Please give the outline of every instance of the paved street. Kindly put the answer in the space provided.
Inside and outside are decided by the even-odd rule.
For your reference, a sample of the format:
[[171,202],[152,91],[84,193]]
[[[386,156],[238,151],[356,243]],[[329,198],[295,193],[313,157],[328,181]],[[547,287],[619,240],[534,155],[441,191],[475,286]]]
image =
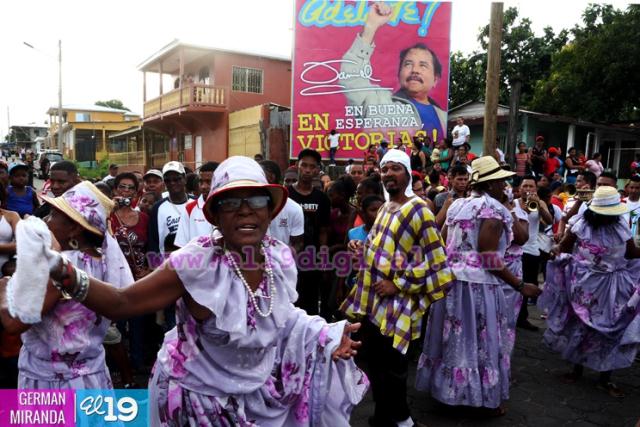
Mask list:
[[[624,399],[615,399],[594,387],[599,374],[586,370],[583,380],[574,385],[566,385],[560,382],[558,376],[570,370],[570,365],[546,349],[541,342],[542,332],[530,332],[519,329],[512,365],[512,374],[511,397],[507,404],[507,414],[499,418],[480,420],[470,418],[459,411],[445,413],[442,408],[425,393],[417,392],[413,386],[415,374],[416,362],[412,362],[409,383],[409,402],[414,420],[429,427],[460,426],[472,425],[497,427],[532,426],[627,426],[634,427],[640,416],[640,361],[630,368],[614,373],[613,380],[627,393]],[[370,392],[365,400],[353,413],[352,426],[363,427],[368,426],[367,418],[373,413],[373,403]],[[539,312],[534,308],[530,308],[531,318],[539,318]],[[533,321],[536,325],[544,327],[544,320]]]

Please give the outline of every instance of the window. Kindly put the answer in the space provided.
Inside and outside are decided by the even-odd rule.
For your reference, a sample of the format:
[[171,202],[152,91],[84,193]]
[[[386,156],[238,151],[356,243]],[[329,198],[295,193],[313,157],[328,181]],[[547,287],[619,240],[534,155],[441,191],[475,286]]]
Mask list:
[[239,67],[234,66],[232,80],[233,80],[232,89],[234,91],[257,93],[263,93],[263,70],[259,69]]
[[88,113],[76,113],[76,122],[90,122],[90,114]]

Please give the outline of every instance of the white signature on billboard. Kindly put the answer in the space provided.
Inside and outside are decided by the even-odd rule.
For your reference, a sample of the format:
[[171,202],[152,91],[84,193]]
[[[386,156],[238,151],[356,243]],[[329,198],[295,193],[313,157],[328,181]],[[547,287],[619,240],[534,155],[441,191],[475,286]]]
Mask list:
[[[364,64],[358,73],[345,73],[337,68],[332,64],[356,64],[356,62],[350,60],[338,59],[340,60],[316,61],[312,61],[304,63],[300,78],[303,82],[312,85],[301,90],[299,95],[308,96],[312,96],[336,94],[363,91],[380,90],[391,91],[392,88],[375,87],[367,86],[368,87],[345,89],[344,85],[339,84],[339,82],[355,78],[362,78],[372,82],[380,82],[381,80],[373,77],[373,70],[370,64]],[[325,80],[314,79],[311,77],[305,78],[306,74],[315,70],[328,71],[329,77]]]

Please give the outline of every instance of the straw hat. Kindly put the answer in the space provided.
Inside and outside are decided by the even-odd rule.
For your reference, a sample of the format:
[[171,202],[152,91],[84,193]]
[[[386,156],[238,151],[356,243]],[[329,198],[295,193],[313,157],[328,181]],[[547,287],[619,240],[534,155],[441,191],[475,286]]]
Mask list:
[[241,156],[232,156],[221,163],[216,169],[212,178],[211,189],[204,207],[204,213],[207,220],[213,224],[213,219],[211,215],[211,205],[223,194],[229,191],[234,190],[250,188],[260,188],[268,191],[272,199],[274,208],[271,214],[271,220],[281,211],[287,201],[288,193],[284,186],[277,184],[269,184],[266,179],[263,169],[256,161],[250,158]]
[[114,207],[114,202],[105,195],[94,185],[87,181],[83,181],[65,192],[62,196],[56,197],[42,196],[43,199],[53,207],[61,211],[77,223],[87,230],[100,236],[104,236],[107,229],[107,220]]
[[623,215],[629,211],[626,205],[621,202],[619,193],[614,187],[606,186],[601,186],[594,192],[593,197],[589,204],[588,209],[600,215],[615,216]]
[[493,156],[485,156],[474,159],[471,165],[472,170],[471,175],[471,184],[496,180],[505,179],[514,175],[515,175],[515,172],[507,171],[503,169],[495,159]]

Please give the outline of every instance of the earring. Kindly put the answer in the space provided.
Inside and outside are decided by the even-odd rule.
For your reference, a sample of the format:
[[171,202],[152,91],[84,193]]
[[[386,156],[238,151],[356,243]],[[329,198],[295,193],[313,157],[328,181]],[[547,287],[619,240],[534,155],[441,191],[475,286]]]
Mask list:
[[75,239],[72,238],[68,240],[68,243],[71,248],[75,250],[77,250],[79,246],[78,241]]

